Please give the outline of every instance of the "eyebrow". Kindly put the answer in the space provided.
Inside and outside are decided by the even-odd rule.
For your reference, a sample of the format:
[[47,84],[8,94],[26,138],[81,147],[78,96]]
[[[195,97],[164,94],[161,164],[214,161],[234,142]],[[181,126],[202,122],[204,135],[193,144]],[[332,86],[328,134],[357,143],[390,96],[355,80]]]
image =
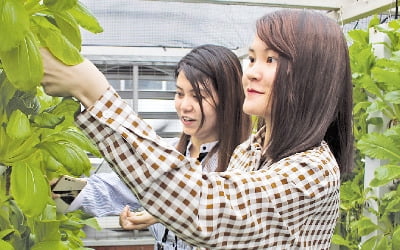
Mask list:
[[[205,89],[201,87],[200,87],[199,91],[200,89],[200,94],[204,95],[202,94],[208,94],[208,91]],[[183,90],[183,88],[178,86],[179,85],[175,85],[177,89],[182,90]],[[195,93],[195,90],[193,89],[190,90],[191,93]]]
[[[255,50],[253,48],[249,47],[248,51],[249,49],[249,52],[255,53]],[[267,47],[267,48],[264,49],[265,52],[272,51],[274,50],[272,49]]]

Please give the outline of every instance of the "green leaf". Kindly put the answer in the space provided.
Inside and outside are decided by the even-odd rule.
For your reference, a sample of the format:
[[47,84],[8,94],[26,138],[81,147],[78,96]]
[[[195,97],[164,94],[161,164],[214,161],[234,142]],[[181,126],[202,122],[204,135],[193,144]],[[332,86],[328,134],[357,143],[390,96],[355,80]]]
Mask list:
[[368,25],[368,28],[370,28],[380,24],[380,20],[377,15],[374,15],[372,19],[370,21]]
[[374,178],[370,181],[370,186],[375,187],[381,186],[395,179],[400,178],[400,166],[394,165],[385,165],[377,168],[374,172]]
[[43,3],[50,9],[56,11],[62,11],[67,10],[74,7],[77,3],[79,1],[75,0],[65,0],[61,1],[57,0],[44,0]]
[[355,222],[354,222],[353,226],[357,227],[358,232],[360,236],[364,236],[369,234],[374,231],[378,229],[379,227],[371,221],[371,219],[367,217],[362,217],[361,219]]
[[379,68],[375,67],[371,69],[372,77],[372,78],[378,82],[384,83],[386,85],[400,86],[400,71],[398,70],[396,71],[390,70],[387,68]]
[[36,114],[40,109],[40,104],[37,97],[36,98],[35,92],[29,92],[19,91],[18,89],[13,97],[8,103],[6,111],[9,116],[14,110],[18,109],[20,110],[27,115]]
[[394,231],[392,238],[392,249],[400,249],[400,226],[397,226],[395,230]]
[[[69,128],[69,129],[53,134],[51,137],[51,140],[56,141],[63,140],[67,140],[76,145],[87,152],[89,152],[96,156],[101,157],[101,155],[97,148],[83,133],[78,130],[74,128]],[[46,140],[47,142],[50,138],[47,138]]]
[[45,157],[44,155],[43,165],[45,166],[46,171],[48,171],[55,172],[60,170],[63,166],[62,164],[55,159],[50,154],[46,153],[44,153]]
[[384,236],[385,237],[383,237],[379,240],[377,246],[373,249],[376,250],[385,250],[390,249],[390,244],[389,246],[388,238]]
[[61,31],[61,32],[71,43],[75,47],[80,51],[81,49],[81,44],[82,42],[80,30],[78,24],[72,15],[67,12],[58,12],[54,14],[54,16],[55,20],[58,27]]
[[375,250],[379,239],[378,236],[374,236],[370,238],[363,243],[362,242],[361,249],[362,250]]
[[336,245],[342,246],[346,246],[346,247],[350,248],[351,244],[348,240],[346,240],[342,237],[340,235],[334,234],[336,235],[333,235],[332,239],[332,243]]
[[18,46],[7,51],[0,52],[0,57],[5,71],[10,82],[18,89],[26,91],[30,91],[37,87],[40,83],[43,77],[43,67],[41,55],[39,51],[38,44],[32,32],[28,32],[21,42]]
[[375,58],[374,54],[372,52],[372,48],[370,47],[364,47],[360,48],[355,45],[357,44],[350,46],[350,50],[355,51],[351,53],[351,65],[352,71],[353,73],[357,72],[359,73],[363,73],[369,76],[370,70],[374,62]]
[[40,141],[38,134],[32,133],[30,137],[26,139],[11,139],[7,134],[4,127],[0,127],[0,134],[1,138],[0,142],[0,162],[6,165],[11,165],[16,162],[23,160],[34,154],[37,149],[35,147]]
[[385,209],[385,214],[392,213],[396,213],[400,211],[400,198],[396,197],[393,198],[393,199],[389,201]]
[[352,40],[354,42],[358,42],[362,44],[368,44],[369,36],[368,32],[363,30],[351,30],[347,33]]
[[18,230],[20,232],[27,230],[27,228],[24,224],[26,219],[24,215],[21,210],[16,203],[15,200],[10,200],[9,204],[10,212],[9,214],[10,218],[10,222],[12,223],[14,229]]
[[61,102],[51,109],[51,113],[58,115],[71,115],[69,116],[76,114],[80,112],[80,102],[69,97],[65,97],[67,98],[63,98]]
[[15,139],[23,139],[29,137],[31,134],[31,128],[29,120],[27,116],[19,110],[15,110],[11,115],[7,124],[6,131],[7,135]]
[[28,14],[25,10],[22,1],[16,0],[2,0],[0,3],[0,25],[1,29],[0,36],[0,51],[7,51],[11,49],[16,47],[24,40],[25,36],[29,29],[29,18]]
[[356,103],[353,109],[353,113],[364,112],[365,112],[365,111],[371,103],[366,101],[364,102],[360,102]]
[[83,222],[84,224],[93,228],[97,230],[101,230],[102,229],[98,223],[97,219],[95,218],[91,218],[83,220]]
[[37,145],[37,147],[46,151],[66,168],[71,174],[75,176],[79,176],[83,174],[83,173],[88,174],[91,167],[91,164],[87,156],[86,152],[82,151],[82,149],[77,146],[69,141],[60,140],[58,141],[45,141]]
[[[56,220],[49,218],[44,218],[44,220],[42,220],[35,225],[37,241],[40,242],[51,242],[60,241],[61,239],[60,231],[59,230],[60,222]],[[56,213],[54,210],[52,213],[54,216]],[[50,214],[47,212],[45,212],[45,214]]]
[[383,124],[383,119],[380,117],[373,117],[367,120],[368,124],[374,125],[377,126],[382,126]]
[[75,126],[74,117],[74,115],[80,112],[80,106],[81,108],[79,101],[77,101],[71,98],[63,98],[61,102],[54,106],[44,111],[53,114],[57,116],[61,116],[65,117],[65,120],[63,124],[66,126]]
[[386,93],[384,97],[385,101],[395,104],[400,104],[400,90],[396,91],[393,91]]
[[[1,83],[0,81],[0,103],[1,107],[6,107],[7,105],[14,95],[16,91],[12,84],[9,83],[8,79],[4,79]],[[3,72],[0,73],[1,78],[5,77],[5,73]]]
[[15,232],[15,230],[13,229],[6,229],[1,231],[0,232],[0,239],[2,239]]
[[400,145],[396,145],[391,139],[384,135],[376,133],[371,133],[364,136],[357,144],[357,148],[363,153],[373,158],[380,159],[386,159],[392,162],[400,162],[400,151],[399,147]]
[[0,239],[0,249],[5,250],[14,250],[13,246],[9,243],[5,241]]
[[400,62],[400,51],[395,51],[392,53],[392,57],[390,59],[397,62]]
[[11,179],[11,192],[14,198],[18,205],[25,215],[32,217],[40,215],[45,207],[47,203],[48,194],[50,193],[49,184],[40,169],[40,165],[38,160],[34,160],[31,157],[31,161],[20,162],[16,163],[12,166]]
[[51,53],[60,60],[64,63],[68,65],[75,65],[80,63],[83,61],[83,57],[81,56],[79,51],[62,33],[59,28],[58,28],[50,22],[43,16],[36,16],[31,19],[37,25],[39,32],[38,36],[43,46],[48,48]]
[[341,200],[350,201],[356,200],[360,198],[361,198],[361,194],[360,189],[358,185],[352,185],[354,184],[350,181],[343,183],[342,184],[340,187],[340,194]]
[[[371,105],[367,108],[367,112],[370,116],[375,114],[372,113],[385,110],[388,106],[386,105],[388,104],[383,101],[379,99],[376,99],[375,101],[371,103]],[[378,124],[380,123],[375,123]]]
[[98,33],[103,32],[103,29],[96,18],[90,12],[81,2],[78,2],[78,4],[68,11],[68,12],[74,16],[76,20],[79,24],[81,26],[87,30],[93,33]]
[[54,128],[65,120],[65,117],[52,114],[45,112],[43,112],[39,114],[32,117],[34,125],[35,125],[42,128]]

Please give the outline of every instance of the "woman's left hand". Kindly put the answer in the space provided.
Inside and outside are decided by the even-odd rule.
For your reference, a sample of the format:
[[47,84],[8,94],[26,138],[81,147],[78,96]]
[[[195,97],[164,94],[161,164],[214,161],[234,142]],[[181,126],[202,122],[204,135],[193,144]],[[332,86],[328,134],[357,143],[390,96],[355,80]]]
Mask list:
[[126,230],[144,229],[158,222],[153,216],[146,211],[135,212],[131,212],[129,208],[129,206],[126,206],[120,215],[119,222],[121,227]]

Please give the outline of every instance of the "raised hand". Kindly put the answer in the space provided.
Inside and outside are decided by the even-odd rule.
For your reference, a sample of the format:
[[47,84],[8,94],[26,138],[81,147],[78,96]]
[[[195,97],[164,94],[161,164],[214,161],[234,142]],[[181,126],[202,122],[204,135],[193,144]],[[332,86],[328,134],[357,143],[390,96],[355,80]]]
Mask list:
[[93,63],[86,59],[80,64],[69,66],[63,63],[52,55],[47,49],[41,47],[41,53],[43,61],[44,75],[42,82],[45,91],[48,95],[55,96],[72,96],[77,98],[86,107],[93,105],[96,100],[101,96],[110,85],[105,77],[96,67]]

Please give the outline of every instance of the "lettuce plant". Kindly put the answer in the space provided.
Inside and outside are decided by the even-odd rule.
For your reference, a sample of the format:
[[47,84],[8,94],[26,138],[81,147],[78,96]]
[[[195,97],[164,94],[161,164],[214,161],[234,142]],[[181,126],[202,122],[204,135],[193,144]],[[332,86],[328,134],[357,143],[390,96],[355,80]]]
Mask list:
[[73,121],[74,115],[80,108],[80,104],[72,98],[55,98],[47,96],[43,91],[40,84],[43,74],[43,66],[39,49],[45,47],[60,60],[69,65],[80,63],[83,59],[80,54],[81,46],[81,27],[93,33],[103,32],[95,17],[78,0],[0,0],[0,155],[0,249],[78,249],[83,247],[81,238],[86,237],[81,228],[85,225],[98,226],[94,218],[89,218],[79,211],[66,214],[57,213],[49,186],[51,180],[63,174],[75,176],[88,175],[91,167],[88,154],[100,156],[96,148],[75,126]]

